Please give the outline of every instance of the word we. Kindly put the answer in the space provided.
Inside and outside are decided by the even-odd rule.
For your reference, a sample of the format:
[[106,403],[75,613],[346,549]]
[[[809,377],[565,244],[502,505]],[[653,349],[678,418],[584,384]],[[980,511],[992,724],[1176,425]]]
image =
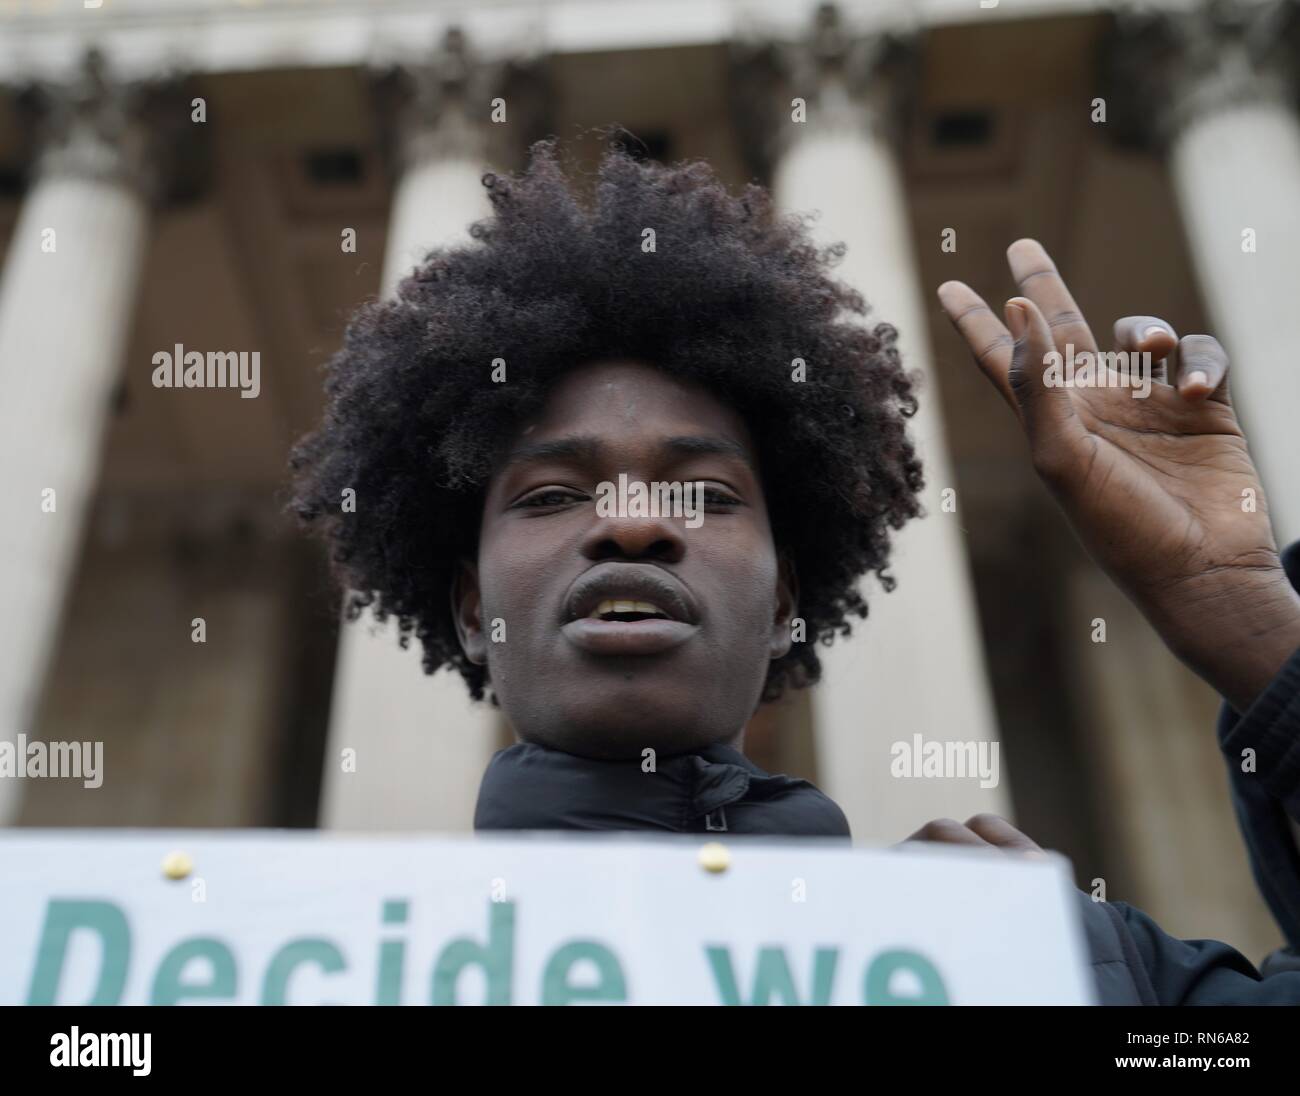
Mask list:
[[206,355],[199,351],[185,351],[182,344],[175,344],[174,352],[160,351],[153,354],[152,363],[156,366],[152,375],[152,384],[157,388],[239,388],[241,398],[256,398],[260,393],[260,352],[209,351]]

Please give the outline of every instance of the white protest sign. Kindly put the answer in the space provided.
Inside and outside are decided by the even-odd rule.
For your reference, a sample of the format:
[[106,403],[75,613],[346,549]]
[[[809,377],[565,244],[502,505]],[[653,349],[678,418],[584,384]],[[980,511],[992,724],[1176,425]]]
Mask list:
[[509,837],[340,836],[269,831],[31,831],[0,836],[0,1003],[173,1003],[316,1004],[541,1003],[862,1004],[1091,1003],[1095,997],[1066,863],[942,846],[905,851],[855,849],[814,839],[779,843],[729,838],[713,871],[702,864],[703,839],[687,837],[521,835]]

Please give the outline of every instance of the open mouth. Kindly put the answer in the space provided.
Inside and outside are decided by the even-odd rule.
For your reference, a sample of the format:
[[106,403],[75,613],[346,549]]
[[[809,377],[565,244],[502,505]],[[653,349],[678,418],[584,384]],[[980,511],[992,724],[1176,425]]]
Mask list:
[[689,590],[674,576],[655,566],[646,564],[605,562],[595,566],[575,580],[565,599],[562,623],[583,620],[617,623],[674,622],[693,624],[699,621],[699,610]]
[[690,590],[678,579],[652,564],[603,562],[577,578],[566,599],[560,631],[567,641],[590,655],[649,655],[665,652],[688,641],[699,630],[700,610]]
[[592,612],[588,614],[588,618],[606,621],[633,622],[658,619],[669,620],[673,619],[672,615],[651,602],[638,600],[608,599],[601,601]]

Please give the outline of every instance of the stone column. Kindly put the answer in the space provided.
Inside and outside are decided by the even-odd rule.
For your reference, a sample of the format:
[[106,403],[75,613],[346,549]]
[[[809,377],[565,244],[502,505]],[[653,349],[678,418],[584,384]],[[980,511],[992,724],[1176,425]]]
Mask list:
[[[0,524],[0,566],[5,624],[0,630],[0,741],[32,734],[36,708],[58,633],[65,596],[76,563],[87,506],[94,489],[110,394],[117,377],[132,319],[148,229],[144,135],[133,115],[131,90],[108,81],[101,56],[91,52],[75,81],[67,87],[40,89],[45,104],[39,157],[6,258],[0,288],[0,390],[4,393],[0,439],[4,516]],[[0,779],[0,825],[17,816],[20,781]]]
[[388,297],[432,248],[469,242],[468,225],[490,213],[482,180],[489,158],[488,130],[491,93],[491,69],[470,55],[462,32],[452,28],[426,66],[393,69],[378,80],[377,99],[383,112],[393,112],[385,127],[396,181],[388,229],[381,292]]
[[[1300,343],[1300,313],[1294,304],[1300,243],[1300,128],[1291,76],[1300,57],[1300,6],[1291,0],[1260,5],[1221,0],[1174,12],[1122,9],[1103,51],[1102,87],[1108,112],[1107,129],[1116,143],[1165,156],[1204,301],[1210,330],[1230,354],[1232,394],[1268,497],[1271,520],[1280,546],[1300,536],[1300,491],[1293,474],[1300,465],[1300,434],[1293,421],[1300,402],[1300,375],[1294,367],[1294,347]],[[1215,701],[1212,692],[1170,656],[1136,609],[1094,574],[1072,579],[1076,607],[1072,627],[1087,699],[1083,704],[1103,764],[1111,862],[1125,867],[1131,877],[1131,896],[1176,935],[1213,936],[1234,941],[1256,960],[1277,941],[1255,903],[1240,898],[1247,880],[1213,727]],[[1105,619],[1108,645],[1083,644],[1088,620]],[[1126,648],[1106,653],[1117,635]]]
[[[1006,759],[999,756],[1001,783],[985,790],[975,778],[896,779],[891,775],[892,745],[920,734],[926,740],[990,743],[998,737],[962,532],[960,499],[955,512],[943,509],[943,491],[954,487],[926,328],[927,287],[921,286],[911,239],[908,209],[891,132],[900,84],[906,77],[908,51],[896,38],[850,35],[833,7],[822,7],[808,41],[748,52],[740,66],[741,98],[764,105],[764,118],[747,108],[741,122],[769,162],[775,199],[784,211],[820,213],[813,232],[820,243],[845,242],[848,250],[837,275],[860,291],[873,310],[869,322],[885,321],[897,327],[904,365],[923,374],[919,411],[910,428],[925,465],[924,514],[896,536],[892,562],[898,588],[886,595],[876,583],[868,583],[869,620],[854,623],[855,635],[823,651],[824,679],[812,694],[820,784],[845,810],[857,842],[896,842],[929,819],[946,816],[962,819],[981,811],[1009,812]],[[796,121],[797,98],[806,104],[806,121]]]
[[1176,13],[1121,13],[1107,59],[1116,137],[1165,154],[1213,334],[1223,343],[1232,361],[1232,392],[1263,479],[1275,531],[1282,545],[1300,536],[1300,485],[1294,478],[1300,463],[1300,432],[1293,421],[1300,402],[1300,371],[1294,367],[1295,349],[1300,343],[1300,310],[1295,307],[1300,249],[1300,119],[1297,115],[1294,76],[1300,57],[1300,4],[1286,0],[1261,5],[1219,1]]
[[1256,962],[1280,942],[1253,885],[1225,784],[1223,766],[1213,731],[1219,701],[1212,690],[1172,656],[1137,609],[1099,570],[1089,567],[1067,576],[1061,642],[1070,662],[1069,698],[1088,729],[1090,769],[1097,775],[1097,787],[1090,789],[1105,844],[1102,864],[1076,863],[1076,880],[1089,891],[1097,891],[1100,879],[1108,900],[1130,902],[1147,912],[1172,936],[1228,940]]
[[[430,677],[421,671],[419,643],[400,649],[394,621],[378,626],[368,610],[360,620],[342,626],[322,791],[321,826],[344,829],[470,831],[480,778],[491,755],[509,739],[497,709],[471,701],[460,675],[444,670]],[[382,110],[397,124],[389,131],[397,180],[389,223],[381,292],[389,295],[432,247],[471,242],[466,229],[491,211],[481,181],[488,162],[491,102],[517,70],[502,64],[488,64],[470,55],[463,35],[453,28],[427,65],[392,70],[378,82]],[[355,771],[345,771],[341,761],[345,749],[355,750]],[[521,112],[526,105],[511,95],[507,110]]]

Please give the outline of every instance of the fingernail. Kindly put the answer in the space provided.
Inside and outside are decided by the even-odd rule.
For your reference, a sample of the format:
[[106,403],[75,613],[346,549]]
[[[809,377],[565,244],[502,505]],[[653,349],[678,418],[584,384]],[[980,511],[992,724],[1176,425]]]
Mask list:
[[1144,330],[1142,337],[1142,341],[1149,339],[1158,334],[1168,334],[1168,330],[1164,327],[1160,325],[1153,325]]
[[1186,387],[1191,388],[1199,385],[1200,386],[1208,387],[1208,376],[1205,372],[1197,370],[1191,373],[1187,376],[1186,383]]
[[1018,340],[1023,336],[1026,326],[1026,319],[1022,306],[1015,302],[1008,302],[1003,308],[1007,323],[1013,337]]

